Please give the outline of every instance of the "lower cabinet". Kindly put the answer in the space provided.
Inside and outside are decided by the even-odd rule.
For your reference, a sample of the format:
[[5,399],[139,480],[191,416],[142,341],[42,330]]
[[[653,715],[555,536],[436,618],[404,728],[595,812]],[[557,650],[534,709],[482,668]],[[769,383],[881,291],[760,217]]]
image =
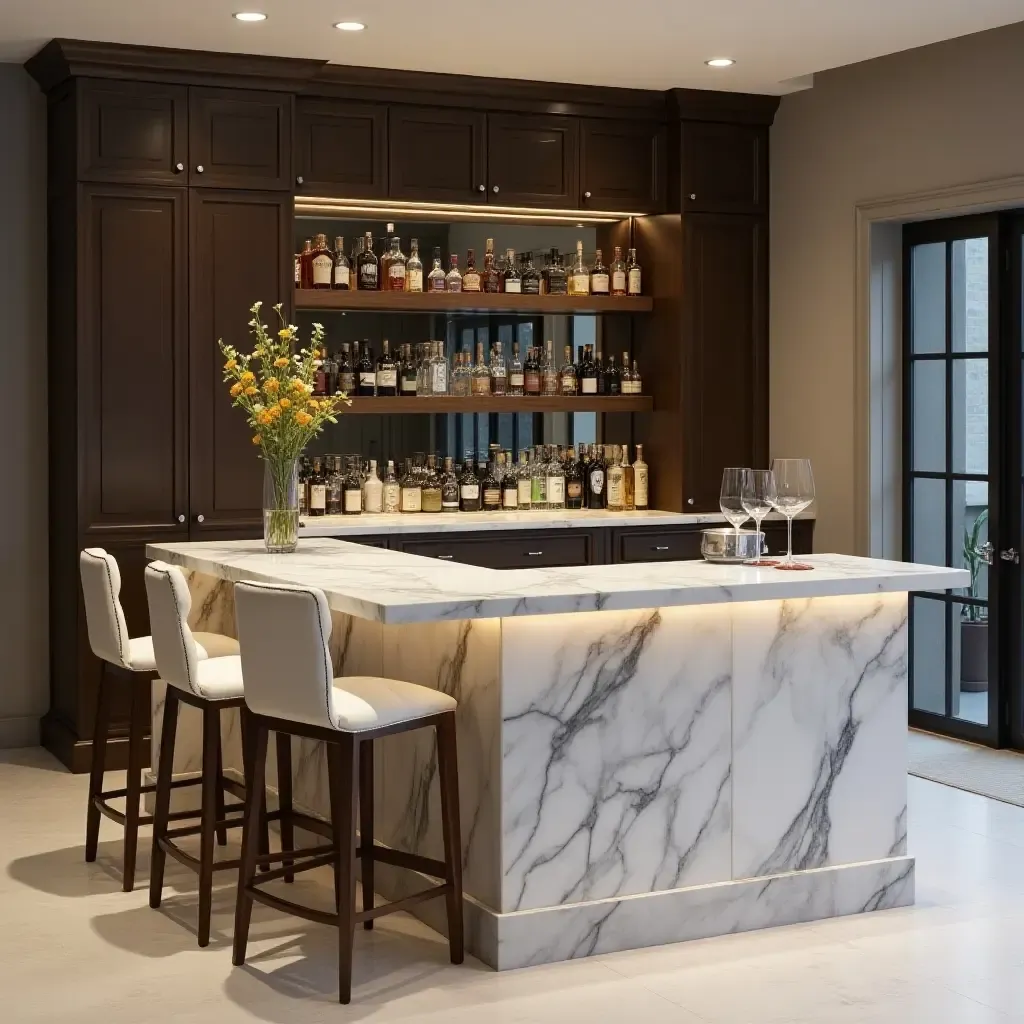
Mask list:
[[494,569],[510,569],[601,564],[606,562],[604,530],[567,530],[529,531],[518,530],[502,531],[496,535],[492,531],[430,536],[418,535],[401,535],[392,537],[390,547],[407,553]]
[[[638,527],[615,528],[611,530],[610,554],[609,561],[617,563],[631,562],[672,561],[700,559],[702,532],[706,527],[696,524],[662,529]],[[773,520],[762,524],[768,553],[772,555],[786,554],[787,546],[786,522]],[[794,520],[793,533],[793,551],[798,554],[812,553],[814,519]]]

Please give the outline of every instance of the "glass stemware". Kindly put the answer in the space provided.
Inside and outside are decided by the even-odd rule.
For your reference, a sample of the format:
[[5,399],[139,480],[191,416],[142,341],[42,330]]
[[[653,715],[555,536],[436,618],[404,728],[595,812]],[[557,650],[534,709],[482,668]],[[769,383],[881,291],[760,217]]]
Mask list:
[[775,567],[780,570],[810,570],[814,566],[793,561],[792,544],[792,526],[793,518],[812,504],[815,494],[813,475],[810,462],[806,459],[773,459],[772,470],[776,486],[775,508],[786,517],[788,538],[787,555],[784,561]]
[[724,516],[738,534],[740,526],[750,517],[743,504],[742,493],[744,474],[748,471],[743,468],[725,468],[723,472],[720,496],[720,508]]
[[758,556],[745,562],[747,566],[768,567],[779,565],[776,560],[764,559],[761,554],[761,523],[775,505],[777,494],[774,474],[769,470],[751,470],[744,471],[741,496],[743,506],[755,523],[755,530],[759,536],[758,545]]

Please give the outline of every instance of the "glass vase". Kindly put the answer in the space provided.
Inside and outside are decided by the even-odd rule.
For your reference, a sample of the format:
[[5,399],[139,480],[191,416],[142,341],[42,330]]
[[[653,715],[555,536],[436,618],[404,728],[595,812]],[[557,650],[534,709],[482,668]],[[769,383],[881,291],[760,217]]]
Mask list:
[[297,545],[299,522],[298,481],[299,463],[297,459],[270,460],[266,459],[265,463],[263,500],[264,541],[268,553],[289,553],[295,551]]

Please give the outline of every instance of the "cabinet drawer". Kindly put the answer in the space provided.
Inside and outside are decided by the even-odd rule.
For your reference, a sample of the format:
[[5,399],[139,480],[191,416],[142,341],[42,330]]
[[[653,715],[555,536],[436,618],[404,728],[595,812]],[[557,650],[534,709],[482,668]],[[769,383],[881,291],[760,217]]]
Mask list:
[[699,529],[662,531],[642,530],[632,531],[628,530],[616,531],[614,542],[615,560],[619,562],[635,562],[693,560],[701,558],[701,533]]
[[481,534],[442,535],[435,538],[416,537],[394,538],[393,546],[408,553],[495,569],[509,569],[585,565],[595,562],[595,535],[588,531],[561,531],[557,533],[543,533],[508,531],[498,536]]

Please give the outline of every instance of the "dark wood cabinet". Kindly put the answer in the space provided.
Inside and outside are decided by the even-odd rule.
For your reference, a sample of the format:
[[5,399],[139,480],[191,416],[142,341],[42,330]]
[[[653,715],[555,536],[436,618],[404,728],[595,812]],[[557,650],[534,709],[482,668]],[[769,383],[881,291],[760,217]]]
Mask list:
[[573,208],[578,206],[579,195],[578,176],[579,124],[576,118],[552,116],[489,114],[487,120],[487,195],[489,203],[503,205]]
[[579,205],[582,209],[633,212],[662,212],[666,206],[667,131],[664,125],[658,122],[585,119],[580,122],[580,188]]
[[189,183],[204,187],[264,190],[292,190],[292,97],[287,94],[216,88],[192,88],[189,92]]
[[347,103],[301,98],[296,102],[296,187],[300,194],[349,198],[386,198],[388,193],[387,150],[388,112],[386,105]]
[[768,128],[762,125],[732,124],[709,122],[684,122],[681,127],[681,209],[717,213],[766,213],[768,208]]
[[272,306],[278,302],[289,303],[291,286],[291,198],[273,193],[193,190],[190,195],[190,391],[190,532],[195,539],[215,529],[258,526],[262,513],[262,464],[254,455],[251,433],[242,414],[227,401],[218,339],[246,349],[251,347],[248,325],[251,304],[262,300],[262,320],[275,332],[278,327]]
[[[629,527],[611,529],[610,556],[609,561],[617,563],[702,560],[701,547],[703,526],[695,524],[661,528]],[[768,554],[775,556],[784,555],[787,549],[787,528],[784,520],[769,520],[762,524]],[[795,554],[811,554],[813,549],[813,534],[815,523],[814,519],[799,519],[794,521],[793,534],[793,549]],[[753,528],[749,522],[745,528]]]
[[464,203],[483,203],[487,201],[486,162],[487,156],[486,132],[487,119],[485,114],[461,109],[394,106],[389,111],[389,196],[396,199]]
[[491,531],[429,536],[419,535],[394,535],[390,547],[407,553],[495,569],[515,569],[598,564],[605,561],[603,531],[580,529],[570,531],[508,530],[495,533]]

